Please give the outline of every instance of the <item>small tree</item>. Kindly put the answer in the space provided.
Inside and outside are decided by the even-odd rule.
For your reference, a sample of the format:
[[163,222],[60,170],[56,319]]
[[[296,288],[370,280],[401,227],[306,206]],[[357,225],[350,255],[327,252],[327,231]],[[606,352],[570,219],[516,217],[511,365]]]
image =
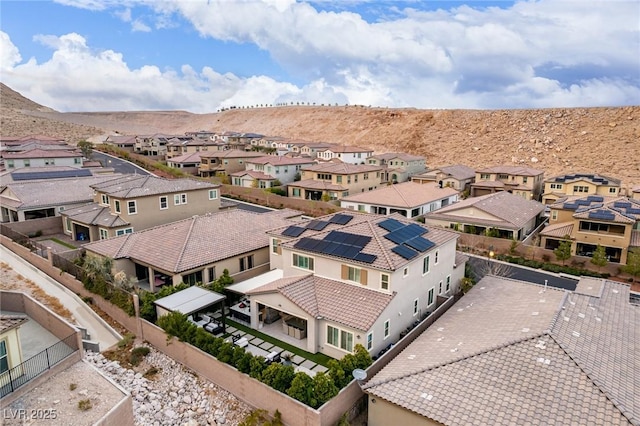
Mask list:
[[338,394],[339,390],[334,383],[330,376],[329,376],[324,372],[318,372],[313,379],[314,397],[316,401],[318,407],[322,405]]
[[640,277],[640,249],[634,248],[636,249],[629,250],[627,256],[627,260],[626,265],[621,266],[622,271],[631,275],[635,282],[635,278]]
[[518,246],[518,241],[514,239],[511,243],[509,248],[509,252],[512,256],[516,254],[516,250]]
[[606,266],[608,262],[607,260],[605,248],[602,246],[598,244],[596,248],[590,261],[593,264],[598,267],[598,271],[600,271],[602,267]]
[[570,240],[566,239],[561,241],[558,247],[554,251],[557,260],[561,261],[564,266],[566,261],[571,257],[571,250],[572,244]]
[[210,283],[208,286],[210,290],[218,293],[222,293],[227,286],[233,284],[234,280],[229,274],[229,270],[225,268],[221,276],[217,279]]
[[80,149],[83,156],[88,159],[91,159],[93,150],[93,143],[91,143],[91,142],[84,140],[77,142],[77,147]]
[[287,393],[289,396],[303,403],[312,407],[317,407],[317,401],[314,396],[313,380],[310,376],[303,372],[298,372],[295,376]]

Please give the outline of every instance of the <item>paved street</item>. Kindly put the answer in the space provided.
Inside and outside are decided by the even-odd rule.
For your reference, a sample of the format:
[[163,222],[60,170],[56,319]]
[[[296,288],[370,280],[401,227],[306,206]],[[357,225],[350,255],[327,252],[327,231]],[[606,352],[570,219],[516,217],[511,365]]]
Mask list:
[[[470,256],[469,262],[478,280],[491,270],[497,270],[508,271],[507,276],[511,278],[543,285],[546,279],[548,285],[554,287],[574,291],[577,285],[577,281],[572,279],[561,277],[554,273],[533,269],[514,264],[489,260],[483,257]],[[495,275],[503,275],[501,272]],[[489,261],[491,266],[487,265]]]
[[143,168],[119,158],[94,150],[92,154],[92,160],[99,161],[102,163],[103,167],[112,167],[115,173],[130,174],[149,175],[150,173]]

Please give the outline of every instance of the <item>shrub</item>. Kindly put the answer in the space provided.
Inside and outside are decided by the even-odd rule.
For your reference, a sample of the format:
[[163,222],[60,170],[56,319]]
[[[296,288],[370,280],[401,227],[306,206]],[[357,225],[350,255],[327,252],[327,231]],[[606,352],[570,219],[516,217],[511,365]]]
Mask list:
[[91,409],[92,408],[92,404],[90,400],[91,399],[83,399],[85,400],[80,400],[78,403],[78,409],[82,411],[87,411]]
[[150,350],[148,347],[141,346],[133,349],[131,353],[130,359],[129,361],[131,365],[136,366],[141,362],[143,358],[149,354]]
[[73,383],[72,382],[69,386],[69,389],[72,391],[76,389],[77,388],[77,384]]

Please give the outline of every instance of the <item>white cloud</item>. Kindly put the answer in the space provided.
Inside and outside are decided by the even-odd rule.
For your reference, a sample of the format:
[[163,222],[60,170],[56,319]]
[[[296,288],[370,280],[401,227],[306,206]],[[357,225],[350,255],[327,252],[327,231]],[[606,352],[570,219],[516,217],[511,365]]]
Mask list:
[[140,19],[137,19],[132,22],[132,31],[137,32],[151,32],[151,28]]
[[2,31],[0,31],[0,64],[2,71],[5,68],[10,68],[22,61],[22,58],[17,47],[11,42],[9,35]]
[[129,8],[122,9],[124,10],[114,12],[114,15],[124,22],[131,22],[132,19],[131,14],[131,9]]

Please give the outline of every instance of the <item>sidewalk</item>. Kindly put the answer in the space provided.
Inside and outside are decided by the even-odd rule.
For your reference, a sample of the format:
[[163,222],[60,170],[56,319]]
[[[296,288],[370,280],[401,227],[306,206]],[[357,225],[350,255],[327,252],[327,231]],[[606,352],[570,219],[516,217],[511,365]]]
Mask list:
[[50,295],[57,298],[72,314],[76,320],[77,325],[87,329],[92,341],[99,342],[101,351],[105,350],[110,347],[116,344],[122,337],[97,314],[81,300],[78,296],[36,268],[32,265],[3,246],[0,246],[0,258],[5,262],[11,266],[14,271],[31,280]]

